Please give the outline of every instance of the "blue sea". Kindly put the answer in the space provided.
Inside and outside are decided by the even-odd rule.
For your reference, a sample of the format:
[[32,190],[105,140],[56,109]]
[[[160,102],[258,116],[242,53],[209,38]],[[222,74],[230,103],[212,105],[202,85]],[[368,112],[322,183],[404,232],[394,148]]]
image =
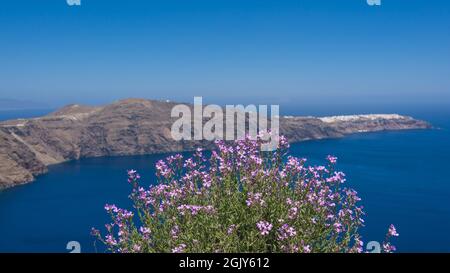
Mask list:
[[[427,120],[441,129],[383,132],[350,135],[344,138],[297,143],[291,146],[291,154],[308,158],[310,164],[320,164],[328,154],[334,154],[339,158],[338,167],[347,174],[348,184],[359,192],[366,212],[366,226],[362,231],[365,241],[382,241],[390,223],[395,224],[400,236],[393,241],[399,252],[450,252],[450,180],[448,171],[450,160],[450,112],[430,111],[406,113]],[[124,207],[131,205],[127,198],[130,189],[126,179],[126,169],[138,169],[146,183],[154,183],[154,163],[166,155],[140,156],[84,159],[51,166],[48,173],[41,176],[33,183],[0,192],[0,252],[69,252],[65,245],[70,241],[80,241],[82,252],[95,252],[94,241],[90,234],[91,227],[102,227],[109,220],[103,208],[105,203],[114,203]],[[0,120],[21,117],[37,116],[43,114],[34,112],[0,112]]]

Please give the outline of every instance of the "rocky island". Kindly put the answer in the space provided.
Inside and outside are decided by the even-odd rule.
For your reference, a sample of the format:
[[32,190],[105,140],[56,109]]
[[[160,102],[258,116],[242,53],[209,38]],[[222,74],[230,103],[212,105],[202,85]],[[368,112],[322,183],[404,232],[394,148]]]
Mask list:
[[[174,152],[191,150],[198,146],[209,147],[210,143],[206,141],[174,141],[171,136],[171,127],[174,121],[170,116],[171,110],[177,103],[138,99],[127,99],[105,106],[95,107],[76,105],[69,105],[57,111],[43,117],[27,119],[20,119],[0,122],[0,189],[11,187],[33,181],[36,176],[47,172],[47,166],[71,160],[89,157],[153,154],[155,153]],[[429,123],[400,115],[392,114],[390,115],[359,115],[324,117],[302,117],[286,116],[280,117],[280,132],[292,142],[296,142],[313,139],[336,138],[355,133],[389,130],[422,129],[432,128]]]

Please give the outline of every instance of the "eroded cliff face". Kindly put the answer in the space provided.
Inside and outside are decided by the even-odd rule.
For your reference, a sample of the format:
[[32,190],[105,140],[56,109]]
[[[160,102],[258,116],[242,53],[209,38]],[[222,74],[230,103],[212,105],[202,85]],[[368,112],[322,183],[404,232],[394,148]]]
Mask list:
[[[33,181],[36,176],[46,172],[49,165],[86,157],[129,155],[137,155],[191,150],[199,146],[211,148],[213,143],[205,141],[174,141],[171,136],[171,127],[175,119],[170,118],[171,110],[176,103],[136,99],[129,99],[101,107],[91,107],[76,105],[70,105],[44,117],[0,122],[0,188],[5,188]],[[396,115],[362,115],[358,116],[344,116],[320,118],[310,117],[280,117],[280,130],[291,142],[295,142],[312,139],[334,138],[353,133],[387,130],[418,129],[432,128],[429,123],[408,117]]]

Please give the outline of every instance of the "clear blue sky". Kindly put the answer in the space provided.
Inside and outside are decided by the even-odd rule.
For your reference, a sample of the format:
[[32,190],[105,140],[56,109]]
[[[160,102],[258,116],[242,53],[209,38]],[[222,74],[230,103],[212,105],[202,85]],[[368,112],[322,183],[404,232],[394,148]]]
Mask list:
[[25,99],[57,105],[74,102],[81,103],[106,103],[120,98],[135,97],[192,101],[193,95],[202,95],[207,102],[224,103],[266,103],[357,104],[392,103],[431,104],[450,101],[450,1],[422,0],[383,0],[380,7],[367,6],[366,0],[156,0],[134,1],[118,0],[83,0],[80,7],[69,7],[64,0],[3,0],[0,5],[0,98]]

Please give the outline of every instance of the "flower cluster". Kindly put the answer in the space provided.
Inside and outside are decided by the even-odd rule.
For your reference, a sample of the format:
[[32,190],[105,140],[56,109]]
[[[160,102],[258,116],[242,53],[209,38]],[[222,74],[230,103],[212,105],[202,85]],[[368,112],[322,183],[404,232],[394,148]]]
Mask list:
[[266,221],[259,221],[256,225],[258,229],[260,232],[260,234],[264,236],[269,234],[273,226],[272,224]]
[[[140,185],[140,175],[134,170],[128,171],[128,180],[132,187],[130,197],[135,207],[130,211],[118,208],[114,205],[106,205],[105,208],[112,218],[112,222],[106,225],[106,235],[102,236],[100,231],[94,229],[92,233],[112,252],[305,252],[364,252],[364,245],[358,230],[364,225],[363,212],[357,192],[344,186],[346,181],[345,174],[334,169],[338,158],[328,155],[326,166],[308,166],[305,159],[287,156],[289,144],[284,137],[280,137],[279,148],[272,152],[261,152],[262,138],[247,138],[230,143],[216,141],[216,149],[211,152],[208,158],[200,148],[196,150],[191,158],[186,159],[181,155],[174,155],[157,162],[156,168],[158,183],[145,188]],[[386,252],[392,252],[396,248],[388,241],[399,234],[391,224],[382,248]]]
[[396,251],[396,247],[390,243],[390,238],[399,236],[399,235],[394,225],[391,224],[386,235],[385,241],[383,243],[383,251],[387,253],[390,253]]

